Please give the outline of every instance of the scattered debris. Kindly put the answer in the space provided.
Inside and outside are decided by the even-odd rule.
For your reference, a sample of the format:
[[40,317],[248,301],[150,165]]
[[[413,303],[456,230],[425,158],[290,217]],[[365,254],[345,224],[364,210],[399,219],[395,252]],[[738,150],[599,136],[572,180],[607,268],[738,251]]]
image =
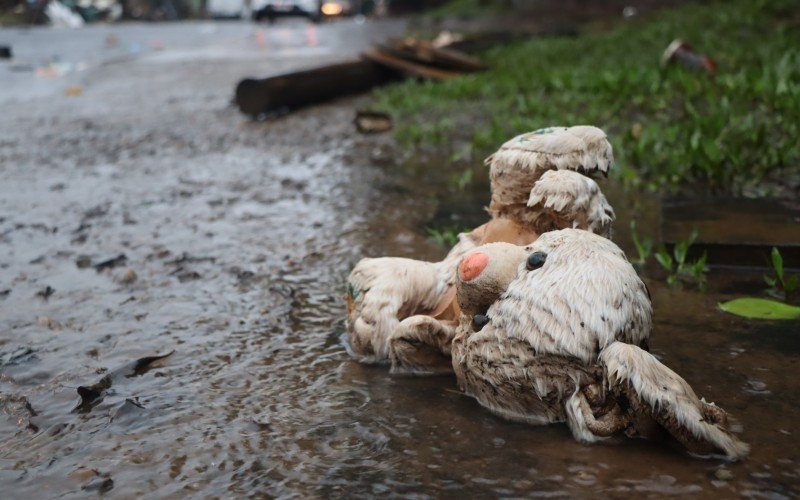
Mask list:
[[115,410],[111,416],[110,421],[118,423],[140,415],[145,408],[145,406],[139,402],[138,396],[133,398],[126,398],[124,402]]
[[479,71],[487,68],[483,63],[459,51],[432,42],[413,39],[405,39],[382,43],[363,53],[360,60],[261,79],[248,78],[240,81],[236,89],[235,100],[241,112],[255,118],[259,118],[288,111],[340,97],[360,93],[405,76],[439,80],[453,77],[465,72]]
[[357,112],[354,122],[358,131],[366,134],[387,132],[392,129],[393,125],[391,117],[389,114],[383,112],[367,110],[361,110]]
[[241,268],[237,266],[235,266],[229,269],[230,273],[233,274],[240,283],[245,283],[251,281],[256,277],[256,273],[252,271],[246,270]]
[[32,359],[36,357],[34,350],[26,346],[17,346],[17,347],[0,352],[0,367],[16,365]]
[[121,278],[121,282],[127,284],[128,284],[132,283],[136,281],[138,277],[136,273],[133,269],[128,268],[122,276]]
[[437,34],[437,36],[430,42],[433,46],[438,48],[442,48],[453,45],[455,43],[460,42],[464,40],[464,36],[460,33],[456,33],[446,30],[444,30]]
[[76,265],[79,269],[83,269],[91,266],[92,258],[88,255],[82,254],[77,257],[76,261]]
[[56,320],[48,316],[40,316],[37,320],[37,324],[42,327],[47,328],[53,330],[61,328],[61,324]]
[[0,299],[4,299],[8,297],[10,294],[12,290],[10,289],[3,289],[5,290],[0,290]]
[[11,46],[10,46],[2,45],[4,46],[0,46],[0,59],[11,59],[12,57],[12,51]]
[[638,14],[638,9],[634,6],[627,6],[623,8],[622,14],[624,19],[630,19],[634,17]]
[[55,293],[55,288],[54,290],[51,286],[47,285],[45,288],[36,293],[36,297],[37,296],[46,300]]
[[434,70],[443,70],[448,71],[448,78],[463,73],[483,71],[487,69],[487,65],[475,58],[470,56],[463,52],[442,46],[437,46],[432,42],[410,38],[377,44],[376,49],[381,53],[395,57],[414,64],[412,76],[419,76],[428,77],[426,72]]
[[84,19],[78,14],[74,12],[62,3],[56,0],[52,0],[45,9],[45,13],[50,22],[51,25],[64,28],[79,28],[84,26]]
[[82,487],[81,489],[85,491],[96,491],[100,494],[106,493],[113,489],[114,485],[114,481],[109,477],[105,478],[99,478],[89,484]]
[[0,393],[0,413],[13,418],[17,424],[35,433],[39,431],[39,427],[33,420],[38,414],[34,409],[29,401],[25,396],[21,395],[6,393]]
[[107,391],[111,388],[114,383],[118,383],[121,379],[134,377],[142,375],[152,368],[153,364],[172,355],[174,351],[167,352],[169,353],[145,357],[139,359],[123,367],[105,375],[96,383],[89,386],[78,386],[77,391],[81,399],[79,403],[73,410],[73,412],[85,413],[89,411],[102,401]]
[[80,86],[71,86],[65,89],[65,95],[69,97],[78,97],[82,95],[83,95],[83,88]]
[[734,478],[734,477],[733,473],[729,470],[724,468],[721,468],[716,470],[714,474],[717,479],[724,481],[729,481]]
[[119,254],[118,256],[108,259],[97,264],[93,266],[95,270],[99,272],[107,269],[111,269],[124,264],[127,262],[127,258],[125,254]]
[[692,69],[701,69],[712,75],[716,73],[717,67],[716,63],[713,59],[706,55],[695,52],[692,46],[680,39],[675,39],[669,44],[662,57],[662,64],[666,65],[678,61],[686,67]]
[[[186,252],[183,252],[180,257],[166,262],[166,264],[171,265],[178,265],[186,263],[190,263],[207,262],[214,263],[217,259],[214,257],[198,257],[192,256]],[[165,256],[169,254],[169,251],[164,251],[166,252]]]
[[202,277],[198,272],[191,270],[187,270],[182,267],[180,267],[174,271],[170,275],[176,276],[181,283],[196,280]]

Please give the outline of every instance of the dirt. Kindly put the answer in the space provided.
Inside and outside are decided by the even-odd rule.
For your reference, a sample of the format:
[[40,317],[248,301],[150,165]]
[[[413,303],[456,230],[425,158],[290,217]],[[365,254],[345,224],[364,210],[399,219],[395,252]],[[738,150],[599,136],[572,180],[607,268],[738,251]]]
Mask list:
[[[23,86],[18,97],[5,95],[0,123],[0,433],[0,483],[11,496],[76,497],[98,492],[121,497],[195,495],[207,497],[266,494],[285,496],[609,496],[748,496],[791,497],[800,494],[800,440],[793,426],[800,416],[800,385],[794,377],[800,358],[797,324],[749,322],[723,314],[715,305],[753,283],[753,275],[712,275],[709,293],[667,288],[660,279],[648,279],[657,312],[652,351],[693,385],[698,394],[718,403],[742,423],[742,438],[753,446],[752,456],[743,462],[701,461],[654,442],[632,441],[616,445],[584,446],[574,442],[565,426],[533,427],[499,420],[459,393],[452,378],[395,378],[384,368],[351,362],[342,346],[344,277],[361,256],[394,255],[436,260],[446,251],[426,235],[424,227],[444,222],[466,226],[481,222],[488,194],[480,178],[463,193],[449,186],[450,162],[417,163],[387,135],[360,136],[353,127],[355,109],[369,105],[366,97],[346,99],[264,123],[247,122],[229,103],[238,77],[260,76],[349,54],[372,37],[399,27],[344,24],[319,28],[317,45],[310,45],[305,23],[279,23],[263,49],[249,24],[223,25],[215,42],[182,49],[181,36],[148,32],[142,37],[164,36],[167,48],[116,61],[104,61],[41,86],[31,71],[27,91],[22,73],[0,73],[4,81]],[[607,181],[603,184],[619,214],[620,241],[632,213],[640,216],[640,227],[657,227],[657,200],[635,201]],[[102,47],[107,27],[85,32],[87,46]],[[65,95],[61,86],[82,85],[80,97]],[[37,44],[62,32],[36,31]],[[135,38],[141,27],[118,33]],[[252,46],[235,58],[230,50]]]

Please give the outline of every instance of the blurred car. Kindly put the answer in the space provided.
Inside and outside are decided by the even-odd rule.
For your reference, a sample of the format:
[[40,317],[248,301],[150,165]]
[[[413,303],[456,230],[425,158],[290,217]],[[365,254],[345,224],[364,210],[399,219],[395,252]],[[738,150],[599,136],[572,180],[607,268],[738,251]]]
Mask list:
[[319,0],[255,0],[253,3],[253,18],[256,20],[268,19],[272,23],[277,17],[290,16],[297,16],[306,17],[315,22],[319,21],[321,17],[321,8]]

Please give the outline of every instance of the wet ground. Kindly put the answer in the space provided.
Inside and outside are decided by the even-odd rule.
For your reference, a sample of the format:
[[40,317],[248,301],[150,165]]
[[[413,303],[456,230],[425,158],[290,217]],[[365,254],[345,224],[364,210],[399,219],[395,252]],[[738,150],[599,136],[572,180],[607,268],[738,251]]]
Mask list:
[[[243,23],[98,26],[76,32],[0,30],[0,39],[13,45],[17,60],[0,65],[0,426],[0,484],[10,496],[53,497],[105,493],[119,497],[254,494],[289,496],[600,496],[789,497],[800,495],[800,385],[798,324],[750,322],[722,314],[715,303],[742,293],[761,293],[758,274],[713,274],[708,292],[667,288],[660,279],[649,279],[656,311],[652,350],[706,397],[728,409],[740,422],[753,455],[742,463],[695,460],[665,446],[639,441],[613,446],[584,446],[574,442],[564,426],[538,428],[502,421],[457,392],[451,378],[394,378],[384,369],[350,362],[343,347],[343,279],[360,256],[389,254],[434,259],[446,252],[424,233],[427,225],[480,223],[488,194],[481,182],[461,193],[449,185],[449,162],[415,162],[388,137],[358,137],[352,124],[354,108],[369,104],[366,98],[347,99],[265,123],[248,123],[229,103],[239,77],[270,74],[349,56],[371,40],[403,29],[398,23],[355,25],[351,21],[318,27],[292,21],[265,28]],[[658,227],[658,201],[620,192],[608,181],[604,184],[619,215],[618,240],[627,242],[626,223],[635,214],[645,230]]]

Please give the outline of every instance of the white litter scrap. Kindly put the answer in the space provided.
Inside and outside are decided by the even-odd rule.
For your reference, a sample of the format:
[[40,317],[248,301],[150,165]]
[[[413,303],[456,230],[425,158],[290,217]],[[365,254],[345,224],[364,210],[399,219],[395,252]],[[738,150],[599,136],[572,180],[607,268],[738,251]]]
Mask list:
[[84,21],[82,17],[57,0],[53,0],[46,6],[45,13],[52,26],[66,28],[80,28],[84,26]]

